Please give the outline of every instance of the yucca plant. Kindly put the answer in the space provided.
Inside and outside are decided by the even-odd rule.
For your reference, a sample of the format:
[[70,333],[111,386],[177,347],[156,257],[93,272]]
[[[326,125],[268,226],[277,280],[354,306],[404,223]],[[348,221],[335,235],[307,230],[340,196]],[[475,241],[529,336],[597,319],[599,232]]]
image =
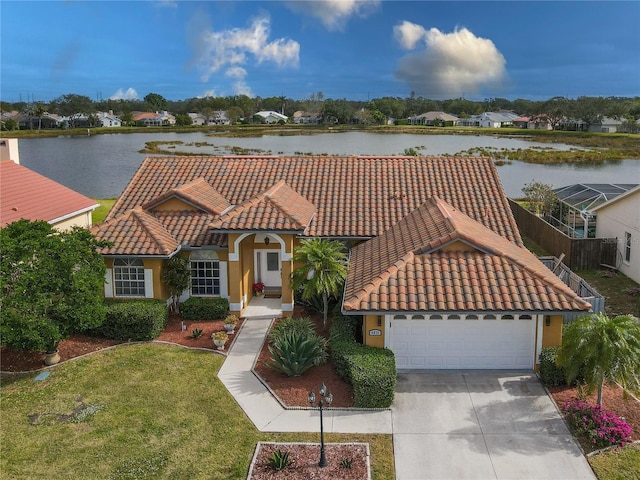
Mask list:
[[267,462],[270,467],[277,471],[283,470],[285,468],[290,464],[289,458],[290,454],[288,451],[283,452],[283,451],[279,449],[270,454],[272,455],[267,458]]
[[327,356],[324,339],[314,334],[310,335],[306,335],[296,331],[285,332],[278,341],[268,347],[272,360],[266,363],[266,365],[288,376],[299,376],[312,367],[326,362]]
[[269,340],[271,344],[274,344],[281,340],[286,333],[294,331],[298,332],[306,336],[315,334],[314,326],[312,322],[309,318],[293,317],[289,317],[281,320],[272,328],[269,334]]

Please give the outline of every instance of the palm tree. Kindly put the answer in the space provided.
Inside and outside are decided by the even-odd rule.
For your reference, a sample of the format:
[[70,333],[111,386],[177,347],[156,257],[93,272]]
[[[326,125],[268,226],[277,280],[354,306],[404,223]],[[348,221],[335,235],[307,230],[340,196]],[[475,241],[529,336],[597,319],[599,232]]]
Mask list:
[[317,296],[322,296],[323,306],[323,328],[326,329],[327,324],[329,296],[339,296],[347,273],[347,258],[343,244],[338,241],[316,238],[307,240],[303,240],[301,246],[294,250],[294,263],[300,265],[292,272],[292,286],[295,291],[301,290],[303,299],[307,300]]
[[589,391],[598,388],[597,404],[602,405],[602,391],[605,380],[619,383],[625,391],[640,392],[640,324],[637,318],[630,315],[624,315],[611,318],[603,314],[594,314],[588,316],[580,317],[566,327],[563,335],[562,346],[558,355],[557,364],[564,367],[568,383],[573,382],[580,374],[584,374],[584,379]]

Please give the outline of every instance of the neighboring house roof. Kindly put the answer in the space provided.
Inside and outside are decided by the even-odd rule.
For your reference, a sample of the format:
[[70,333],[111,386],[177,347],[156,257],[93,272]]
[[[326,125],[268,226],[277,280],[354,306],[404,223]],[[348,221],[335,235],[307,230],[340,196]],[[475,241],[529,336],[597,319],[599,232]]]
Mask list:
[[[301,198],[317,210],[306,229],[305,235],[339,238],[368,238],[382,234],[431,197],[438,196],[504,237],[519,244],[521,240],[516,223],[513,218],[496,169],[491,159],[482,157],[383,157],[363,156],[337,157],[226,156],[222,157],[150,157],[145,159],[110,212],[108,218],[112,219],[135,207],[146,205],[170,191],[199,179],[204,180],[232,205],[240,206],[263,195],[281,180],[297,195],[295,202],[302,204]],[[295,219],[301,226],[305,224],[308,211]],[[245,226],[267,226],[247,222]]]
[[30,220],[43,220],[53,224],[95,209],[99,205],[95,201],[29,169],[12,161],[1,161],[0,166],[0,228],[23,218]]
[[276,118],[276,119],[285,121],[288,120],[288,117],[277,112],[273,111],[261,111],[254,114],[260,116],[266,119],[270,117]]
[[459,118],[450,114],[440,111],[431,111],[416,116],[411,118],[419,119],[423,118],[430,121],[436,120],[451,121],[455,121],[459,119]]
[[[621,194],[591,209],[595,212],[605,209],[614,204],[620,201],[627,199],[632,196],[640,193],[640,185],[636,185],[636,186]],[[637,206],[640,208],[640,205]]]
[[98,239],[112,242],[113,246],[102,249],[101,254],[107,255],[164,256],[168,256],[177,251],[179,243],[155,217],[141,208],[135,208],[116,218],[105,222],[93,228],[92,231]]
[[314,205],[296,192],[282,180],[265,192],[235,207],[224,214],[209,226],[215,231],[235,231],[240,230],[259,231],[263,230],[270,231],[287,231],[304,233],[308,227],[317,210]]
[[553,189],[559,200],[568,205],[579,210],[591,211],[601,207],[604,204],[627,192],[632,189],[636,188],[639,184],[576,184]]
[[449,312],[480,311],[490,312],[515,311],[562,311],[571,310],[588,311],[590,306],[568,287],[525,248],[507,240],[437,197],[433,197],[384,234],[354,247],[351,252],[349,274],[346,282],[343,309],[349,312],[387,311],[392,312],[415,311]]

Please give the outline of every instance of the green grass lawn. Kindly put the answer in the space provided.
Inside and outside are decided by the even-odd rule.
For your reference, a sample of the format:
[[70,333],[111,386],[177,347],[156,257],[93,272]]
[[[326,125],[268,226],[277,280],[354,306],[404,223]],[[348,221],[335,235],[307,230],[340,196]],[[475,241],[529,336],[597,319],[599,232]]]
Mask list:
[[622,449],[617,449],[593,456],[588,458],[590,464],[599,480],[640,480],[640,445],[630,445]]
[[94,199],[101,205],[95,209],[92,216],[93,223],[101,223],[105,218],[113,206],[117,198],[111,198],[109,199]]
[[[216,376],[224,357],[211,353],[155,344],[139,344],[116,348],[55,367],[47,380],[34,382],[35,375],[3,377],[1,391],[1,449],[0,470],[4,479],[38,478],[91,479],[144,479],[149,478],[194,479],[242,479],[246,477],[255,446],[258,441],[318,442],[319,433],[270,434],[258,432]],[[325,437],[328,442],[360,441],[370,443],[373,478],[388,479],[394,476],[393,446],[391,435],[346,435],[330,434]]]
[[640,316],[640,294],[633,295],[629,292],[629,288],[639,287],[640,285],[628,277],[618,272],[612,276],[607,276],[600,270],[584,270],[575,272],[579,275],[588,283],[596,289],[599,293],[605,297],[605,313],[610,316],[614,316],[626,314],[631,314],[635,316]]

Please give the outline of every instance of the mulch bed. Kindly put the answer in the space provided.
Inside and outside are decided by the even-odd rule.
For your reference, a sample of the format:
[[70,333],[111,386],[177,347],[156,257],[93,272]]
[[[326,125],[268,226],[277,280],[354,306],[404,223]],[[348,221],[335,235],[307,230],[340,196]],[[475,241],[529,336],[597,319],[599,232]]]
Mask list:
[[[625,419],[633,431],[632,436],[632,440],[640,440],[640,401],[629,395],[624,399],[623,391],[618,385],[604,385],[603,393],[602,408],[616,414]],[[554,401],[560,410],[564,407],[565,403],[571,400],[580,398],[585,401],[595,404],[597,396],[596,393],[581,398],[577,387],[571,387],[566,386],[550,387],[548,388]],[[586,454],[596,450],[591,443],[587,439],[577,436],[577,437]]]
[[[288,479],[349,480],[367,480],[369,471],[369,459],[365,444],[325,444],[325,450],[327,461],[327,466],[322,468],[318,466],[320,455],[320,444],[290,444],[260,443],[249,478],[253,480]],[[275,471],[269,464],[267,460],[277,449],[283,452],[289,452],[291,464],[279,471]],[[350,467],[346,467],[341,464],[343,460],[350,461]]]

